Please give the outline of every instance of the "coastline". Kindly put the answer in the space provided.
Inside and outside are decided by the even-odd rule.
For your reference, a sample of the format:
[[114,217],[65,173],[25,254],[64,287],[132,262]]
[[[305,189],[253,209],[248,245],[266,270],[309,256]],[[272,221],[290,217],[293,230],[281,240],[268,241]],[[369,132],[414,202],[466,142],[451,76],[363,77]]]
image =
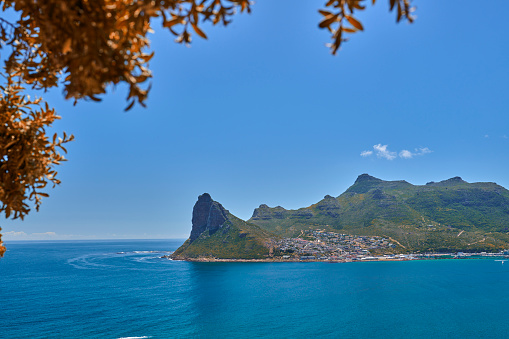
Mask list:
[[175,261],[198,262],[218,262],[247,263],[251,262],[272,263],[308,263],[312,262],[335,263],[366,262],[394,262],[424,260],[467,260],[484,259],[482,260],[490,259],[503,261],[509,261],[509,257],[502,255],[470,256],[459,256],[440,255],[436,256],[409,257],[397,258],[393,258],[375,257],[365,258],[325,260],[315,259],[306,259],[302,260],[297,258],[291,259],[277,259],[273,258],[269,259],[231,259],[209,258],[194,258],[176,259],[166,256],[160,257]]

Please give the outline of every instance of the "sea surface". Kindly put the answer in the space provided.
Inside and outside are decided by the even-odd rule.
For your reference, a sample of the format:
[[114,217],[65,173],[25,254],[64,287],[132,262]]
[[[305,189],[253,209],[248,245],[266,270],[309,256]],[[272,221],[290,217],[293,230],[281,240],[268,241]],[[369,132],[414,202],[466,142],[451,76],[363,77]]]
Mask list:
[[391,262],[332,263],[192,263],[167,260],[159,257],[176,249],[183,240],[121,240],[116,241],[44,242],[6,242],[8,250],[0,262],[0,338],[304,338],[507,338],[509,334],[509,262],[503,264],[490,259],[468,260],[442,260]]

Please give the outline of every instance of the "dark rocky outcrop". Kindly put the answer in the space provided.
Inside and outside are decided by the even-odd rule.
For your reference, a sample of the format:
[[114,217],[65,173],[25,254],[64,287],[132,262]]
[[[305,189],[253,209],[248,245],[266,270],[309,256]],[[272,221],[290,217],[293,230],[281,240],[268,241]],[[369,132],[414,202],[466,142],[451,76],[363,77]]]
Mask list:
[[373,189],[394,189],[407,188],[413,186],[406,181],[402,180],[392,181],[385,181],[374,177],[367,174],[362,174],[358,176],[355,182],[346,192],[349,193],[363,194],[368,192]]
[[225,222],[228,217],[228,211],[224,209],[220,203],[213,201],[211,197],[208,193],[201,194],[193,209],[192,228],[190,238],[190,242],[192,242],[198,238],[203,232],[208,231],[210,235],[214,234]]
[[337,199],[329,195],[326,195],[323,200],[322,200],[316,204],[316,208],[322,213],[326,213],[328,215],[332,217],[338,217],[341,209],[341,207]]
[[287,210],[280,206],[274,207],[276,208],[271,208],[267,205],[262,203],[259,207],[254,210],[253,214],[251,219],[256,220],[282,219],[286,218],[287,214]]
[[311,211],[305,208],[304,209],[300,209],[291,214],[291,218],[296,218],[298,219],[303,218],[308,219],[313,217],[314,215]]
[[462,184],[466,184],[469,182],[464,181],[461,177],[457,176],[449,179],[438,182],[429,182],[425,185],[430,186],[435,186],[440,187],[453,186]]

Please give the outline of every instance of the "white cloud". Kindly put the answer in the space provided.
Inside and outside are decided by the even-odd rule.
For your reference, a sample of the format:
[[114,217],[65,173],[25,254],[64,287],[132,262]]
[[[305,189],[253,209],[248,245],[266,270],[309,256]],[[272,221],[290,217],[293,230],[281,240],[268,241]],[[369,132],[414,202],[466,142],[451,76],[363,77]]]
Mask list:
[[2,233],[4,237],[5,236],[12,237],[25,236],[28,234],[22,231],[17,231],[19,232],[13,231],[8,231],[10,232],[6,232]]
[[420,156],[431,153],[433,152],[427,147],[423,147],[417,148],[413,152],[405,149],[399,152],[394,152],[389,150],[387,145],[378,144],[373,146],[374,151],[364,151],[359,154],[363,157],[367,157],[376,154],[377,157],[389,160],[393,160],[398,157],[405,159],[410,159],[416,156]]
[[45,232],[43,233],[32,233],[32,235],[37,236],[56,236],[56,233],[54,232]]
[[422,147],[418,149],[415,150],[418,151],[417,155],[422,155],[431,153],[434,152],[427,147],[422,148]]
[[[27,233],[23,231],[0,231],[2,235],[2,241],[12,241],[51,240],[51,241],[58,240],[85,240],[108,239],[161,239],[176,238],[175,236],[167,234],[149,234],[145,233],[141,234],[111,234],[111,233],[99,235],[88,235],[66,234],[62,234],[54,232]],[[179,235],[178,237],[183,239],[188,235]]]
[[420,156],[431,153],[433,152],[428,148],[426,147],[422,147],[420,148],[416,148],[414,152],[413,152],[406,150],[402,150],[399,154],[400,157],[404,159],[410,159],[416,156]]
[[373,148],[375,150],[377,157],[382,158],[384,158],[388,160],[393,160],[397,157],[397,153],[396,152],[392,152],[388,150],[388,145],[376,144],[378,145],[374,145]]
[[400,157],[405,159],[409,159],[413,157],[414,155],[413,153],[407,150],[402,150],[399,154]]
[[65,240],[74,238],[78,239],[82,236],[70,235],[64,235],[53,232],[29,233],[22,231],[7,231],[5,232],[0,232],[2,235],[2,240]]

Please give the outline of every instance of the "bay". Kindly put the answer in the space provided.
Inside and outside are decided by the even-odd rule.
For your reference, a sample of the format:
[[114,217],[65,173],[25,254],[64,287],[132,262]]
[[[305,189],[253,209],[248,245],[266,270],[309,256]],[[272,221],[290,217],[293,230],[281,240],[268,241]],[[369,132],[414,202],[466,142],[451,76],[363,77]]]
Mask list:
[[509,266],[488,259],[472,260],[439,260],[395,262],[329,263],[193,263],[167,260],[159,257],[177,248],[184,240],[110,240],[102,241],[6,242],[8,250],[0,262],[0,338],[124,338],[129,337],[152,338],[307,338],[312,337],[335,338],[499,338],[508,336],[509,324],[507,320],[509,296]]

